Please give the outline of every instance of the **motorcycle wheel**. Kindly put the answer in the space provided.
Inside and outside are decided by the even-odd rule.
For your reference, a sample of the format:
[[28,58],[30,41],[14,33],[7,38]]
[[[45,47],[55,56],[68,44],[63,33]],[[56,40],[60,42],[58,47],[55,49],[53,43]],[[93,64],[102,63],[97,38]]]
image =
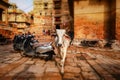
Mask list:
[[53,59],[54,51],[50,51],[45,54],[49,55],[45,58],[45,61],[52,60]]

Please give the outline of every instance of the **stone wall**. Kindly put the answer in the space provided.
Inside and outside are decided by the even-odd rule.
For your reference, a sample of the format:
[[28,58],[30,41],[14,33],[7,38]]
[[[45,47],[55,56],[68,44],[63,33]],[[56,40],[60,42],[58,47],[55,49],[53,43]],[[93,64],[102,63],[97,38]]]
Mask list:
[[104,6],[99,4],[93,5],[91,5],[93,4],[88,1],[90,0],[85,0],[87,1],[75,1],[74,4],[74,28],[75,38],[90,39],[100,39],[104,38],[104,32],[103,28],[104,24],[104,12],[103,14],[104,10]]
[[117,0],[116,3],[116,37],[119,41],[120,39],[120,4],[119,6],[120,2],[119,0]]
[[120,1],[118,0],[110,0],[112,1],[106,0],[74,0],[74,31],[75,35],[74,35],[75,37],[73,38],[86,39],[108,39],[106,40],[119,39],[120,41],[119,35],[120,37],[120,29],[119,22],[120,22],[119,20],[120,16],[119,18],[120,13],[119,9],[120,7],[119,5]]

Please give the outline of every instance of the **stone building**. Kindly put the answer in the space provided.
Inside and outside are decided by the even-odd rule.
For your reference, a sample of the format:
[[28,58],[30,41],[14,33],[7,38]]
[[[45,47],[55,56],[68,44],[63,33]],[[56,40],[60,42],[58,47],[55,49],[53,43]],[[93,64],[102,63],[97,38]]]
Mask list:
[[68,18],[70,14],[69,9],[68,1],[66,0],[53,0],[54,4],[53,3],[54,7],[54,12],[53,16],[54,20],[53,23],[55,28],[63,28],[63,24],[67,24],[65,23],[70,19]]
[[[7,14],[7,10],[10,5],[10,4],[7,3],[9,2],[2,0],[0,2],[0,22],[6,22],[4,23],[8,24],[8,20],[7,19],[8,15]],[[2,21],[2,14],[4,11],[6,16],[5,17],[5,21]]]
[[17,8],[16,4],[12,3],[11,4],[11,5],[8,9],[8,20],[11,27],[17,28],[16,32],[15,30],[16,33],[20,32],[25,33],[27,28],[29,28],[30,22],[30,17],[26,14],[24,14],[26,13],[21,10]]
[[[0,3],[0,35],[4,36],[2,37],[10,38],[9,33],[10,35],[12,31],[11,28],[7,28],[8,26],[8,17],[7,10],[10,5],[7,1],[8,0],[1,0]],[[4,20],[3,22],[3,15],[2,17],[3,11],[5,15]]]
[[34,17],[34,26],[36,26],[34,30],[40,33],[42,30],[53,30],[59,27],[62,28],[64,23],[65,25],[69,20],[70,15],[68,1],[66,0],[34,0],[34,9],[33,13]]
[[[12,3],[11,2],[7,8],[4,8],[7,10],[3,10],[1,14],[2,27],[4,24],[4,28],[3,26],[0,32],[2,32],[0,34],[1,34],[7,38],[9,38],[13,39],[14,35],[20,32],[24,33],[29,31],[26,29],[28,29],[30,24],[29,20],[30,22],[30,17],[21,10],[17,8],[16,4]],[[7,0],[5,0],[5,3],[8,4]]]
[[33,14],[34,16],[34,23],[33,21],[36,30],[35,31],[37,30],[37,32],[41,33],[43,29],[44,30],[49,30],[50,29],[51,31],[52,25],[52,17],[53,5],[53,1],[51,0],[34,0],[33,4],[34,4]]

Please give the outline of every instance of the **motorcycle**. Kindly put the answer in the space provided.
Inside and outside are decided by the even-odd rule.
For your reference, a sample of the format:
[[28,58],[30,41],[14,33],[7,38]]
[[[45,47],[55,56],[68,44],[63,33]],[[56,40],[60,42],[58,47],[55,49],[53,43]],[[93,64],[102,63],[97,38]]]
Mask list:
[[[52,42],[51,42],[44,44],[40,44],[39,46],[39,42],[36,40],[35,40],[33,35],[27,35],[29,36],[22,38],[24,39],[20,38],[14,39],[14,43],[13,44],[14,50],[18,50],[22,52],[20,52],[21,54],[21,56],[30,56],[34,58],[35,57],[37,57],[44,58],[46,61],[51,60],[53,59],[53,55],[55,55],[53,45],[52,47]],[[37,47],[36,45],[37,43]]]
[[23,43],[25,39],[25,36],[21,35],[15,35],[13,41],[13,49],[16,51],[21,51],[19,52],[23,51]]

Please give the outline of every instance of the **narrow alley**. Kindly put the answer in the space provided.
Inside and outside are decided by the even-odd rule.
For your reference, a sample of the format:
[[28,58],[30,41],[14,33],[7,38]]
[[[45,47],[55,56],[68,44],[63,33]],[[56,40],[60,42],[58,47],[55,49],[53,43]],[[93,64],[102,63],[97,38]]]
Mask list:
[[0,0],[0,80],[120,80],[120,0]]

